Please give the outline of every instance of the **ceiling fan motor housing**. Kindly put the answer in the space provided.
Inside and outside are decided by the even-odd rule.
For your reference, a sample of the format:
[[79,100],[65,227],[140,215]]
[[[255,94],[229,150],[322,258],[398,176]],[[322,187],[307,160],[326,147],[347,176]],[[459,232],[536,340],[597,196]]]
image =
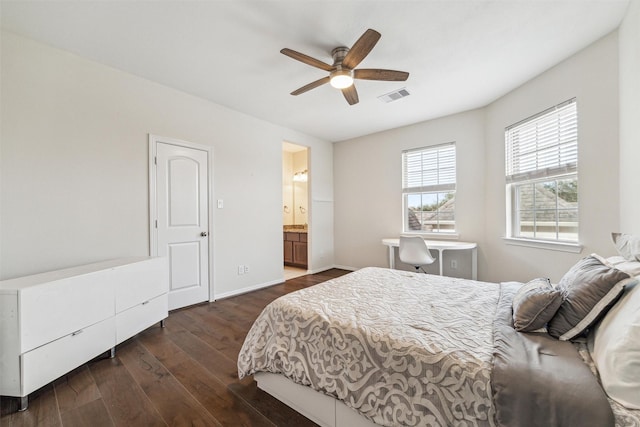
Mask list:
[[334,61],[333,66],[341,66],[344,58],[347,54],[349,52],[349,48],[347,47],[341,46],[343,47],[337,47],[332,50],[331,54]]

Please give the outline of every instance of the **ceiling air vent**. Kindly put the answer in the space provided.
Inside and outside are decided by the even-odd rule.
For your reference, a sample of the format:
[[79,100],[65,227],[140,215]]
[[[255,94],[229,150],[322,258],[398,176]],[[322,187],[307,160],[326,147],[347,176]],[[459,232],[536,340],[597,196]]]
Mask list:
[[380,100],[386,103],[389,103],[405,97],[410,95],[410,93],[405,89],[407,88],[401,88],[401,89],[382,95],[378,97]]

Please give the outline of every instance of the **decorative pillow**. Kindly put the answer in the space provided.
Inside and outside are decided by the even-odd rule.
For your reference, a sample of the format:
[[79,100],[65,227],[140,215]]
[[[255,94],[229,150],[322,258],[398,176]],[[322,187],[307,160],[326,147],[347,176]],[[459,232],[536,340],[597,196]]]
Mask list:
[[629,261],[625,258],[621,256],[614,256],[606,259],[607,263],[620,270],[628,274],[633,277],[640,275],[640,262],[636,261]]
[[619,254],[629,261],[640,261],[640,236],[636,236],[628,234],[620,233],[611,233],[612,240]]
[[636,284],[627,288],[621,298],[603,319],[590,336],[589,346],[592,358],[598,369],[603,388],[610,397],[627,408],[640,409],[640,285]]
[[563,297],[563,301],[560,307],[548,324],[549,334],[564,341],[573,339],[586,331],[589,327],[600,319],[616,301],[624,290],[624,286],[636,281],[627,274],[607,264],[605,260],[597,255],[593,254],[580,260],[563,276],[558,285]]
[[512,303],[513,307],[513,315],[514,327],[517,331],[526,332],[534,331],[544,327],[556,312],[563,301],[561,292],[553,287],[548,278],[537,278],[523,285],[515,295]]

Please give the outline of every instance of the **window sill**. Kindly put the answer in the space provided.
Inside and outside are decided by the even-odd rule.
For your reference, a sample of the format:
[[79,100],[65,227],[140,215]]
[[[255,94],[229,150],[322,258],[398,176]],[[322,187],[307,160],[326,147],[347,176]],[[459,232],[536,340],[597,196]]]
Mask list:
[[459,233],[439,233],[421,232],[417,232],[413,231],[411,232],[404,232],[400,234],[410,236],[419,236],[431,240],[459,240]]
[[581,253],[583,248],[581,244],[577,243],[570,243],[546,241],[526,239],[506,237],[502,237],[505,243],[511,245],[528,247],[574,253]]

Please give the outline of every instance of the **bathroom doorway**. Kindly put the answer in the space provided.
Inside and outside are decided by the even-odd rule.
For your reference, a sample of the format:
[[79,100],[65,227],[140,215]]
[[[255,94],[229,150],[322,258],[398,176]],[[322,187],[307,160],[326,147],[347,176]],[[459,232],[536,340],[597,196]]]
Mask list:
[[307,147],[283,141],[282,155],[283,175],[283,191],[282,195],[283,201],[283,234],[284,276],[286,280],[307,274],[308,266],[308,251],[309,187],[309,151]]

